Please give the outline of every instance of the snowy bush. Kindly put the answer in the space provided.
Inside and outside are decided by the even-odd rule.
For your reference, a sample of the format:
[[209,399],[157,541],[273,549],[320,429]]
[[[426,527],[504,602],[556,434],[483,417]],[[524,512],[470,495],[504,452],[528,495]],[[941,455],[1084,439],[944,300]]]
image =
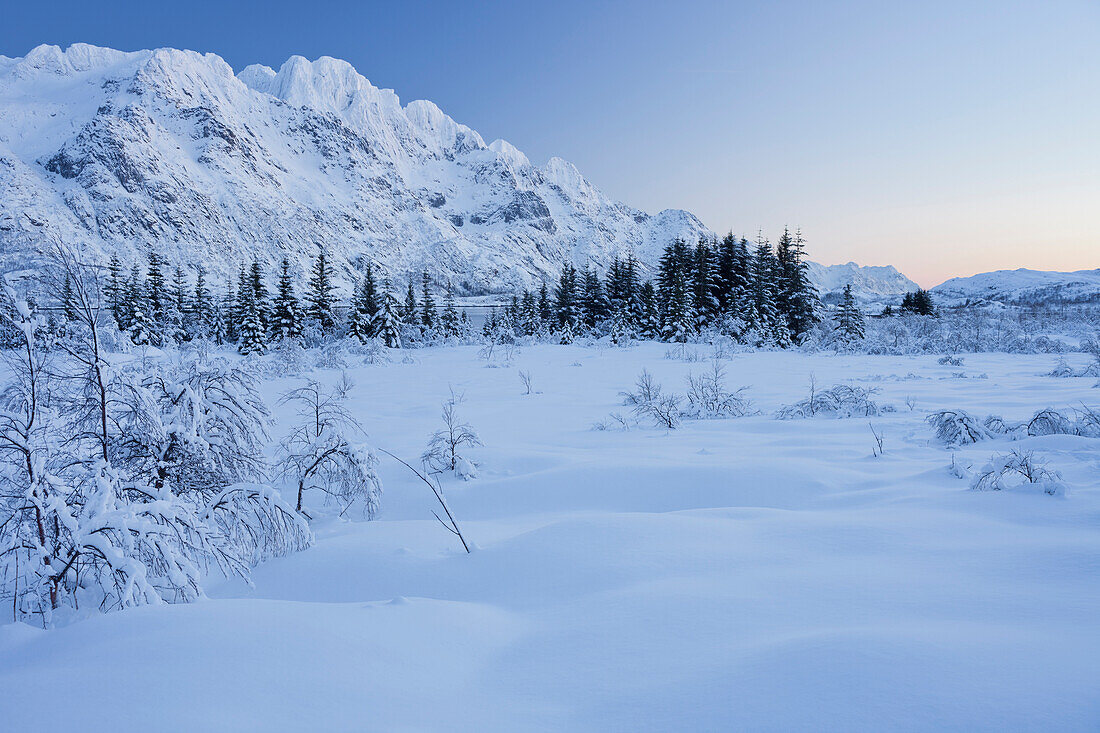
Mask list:
[[378,461],[372,450],[357,439],[365,436],[362,428],[346,408],[346,401],[353,384],[345,376],[330,389],[312,379],[303,386],[285,393],[279,402],[295,406],[299,422],[280,443],[280,466],[282,474],[295,480],[297,491],[296,511],[303,512],[305,492],[310,489],[318,490],[325,494],[327,500],[338,504],[342,516],[357,501],[362,503],[361,513],[368,519],[374,518],[380,505],[382,485],[375,471]]
[[946,355],[938,359],[937,363],[941,365],[958,366],[963,366],[964,361],[962,358],[950,355]]
[[1060,434],[1076,434],[1074,422],[1058,411],[1047,408],[1037,412],[1027,424],[1027,435],[1031,437]]
[[714,418],[743,417],[754,413],[751,403],[742,393],[748,388],[743,387],[731,392],[725,385],[725,368],[718,360],[714,360],[710,370],[701,374],[688,376],[687,405],[684,411],[685,416],[696,418]]
[[266,373],[272,376],[298,376],[312,368],[313,362],[309,351],[304,348],[301,341],[296,338],[288,337],[277,340],[266,362]]
[[357,353],[362,355],[362,363],[371,365],[386,364],[391,361],[390,354],[390,350],[382,338],[376,337],[366,341],[362,346],[357,349]]
[[[51,353],[41,349],[40,318],[8,288],[0,311],[23,340],[20,349],[5,354],[12,377],[0,394],[0,595],[9,600],[17,618],[37,617],[47,627],[61,612],[79,607],[107,610],[154,603],[191,601],[201,596],[203,576],[212,571],[245,577],[255,561],[306,547],[312,539],[307,527],[270,487],[263,486],[264,472],[260,442],[268,412],[253,389],[250,373],[194,353],[182,363],[162,363],[145,357],[121,370],[105,355],[100,331],[101,313],[96,276],[60,252],[57,264],[69,284],[72,314],[65,337]],[[253,482],[253,490],[234,489],[243,481]]]
[[1059,357],[1059,358],[1053,369],[1049,372],[1047,376],[1059,378],[1067,378],[1075,376],[1075,373],[1073,369],[1066,361],[1064,357]]
[[959,446],[971,444],[991,437],[990,431],[976,418],[963,410],[945,410],[930,414],[926,420],[933,426],[937,440],[949,446]]
[[776,414],[777,419],[795,419],[819,417],[832,417],[841,418],[878,416],[883,410],[870,398],[879,390],[846,385],[836,385],[826,390],[818,390],[812,381],[810,393],[806,399],[790,405],[783,406]]
[[1019,424],[1011,424],[1007,422],[999,415],[990,415],[982,422],[985,429],[992,435],[1002,435],[1014,437],[1021,432],[1026,432],[1026,426]]
[[1032,451],[1013,451],[1007,454],[995,454],[983,468],[975,473],[971,485],[972,489],[982,491],[995,491],[1025,488],[1033,488],[1049,495],[1065,495],[1066,487],[1059,472],[1047,469],[1045,465],[1035,460]]

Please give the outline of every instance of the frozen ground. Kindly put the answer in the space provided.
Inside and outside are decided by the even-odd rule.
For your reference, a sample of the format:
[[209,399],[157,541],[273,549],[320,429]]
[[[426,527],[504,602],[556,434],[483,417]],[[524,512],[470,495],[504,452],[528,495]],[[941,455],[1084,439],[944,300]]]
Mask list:
[[[1039,408],[1100,403],[1094,379],[1047,377],[1053,356],[970,355],[962,367],[940,366],[933,357],[810,356],[792,353],[737,354],[728,363],[730,383],[745,386],[763,415],[744,419],[685,422],[679,430],[592,431],[591,424],[622,408],[619,397],[645,365],[669,390],[706,364],[665,360],[665,345],[647,344],[626,351],[544,346],[524,349],[510,368],[486,368],[473,346],[410,352],[418,363],[355,367],[354,399],[374,444],[408,457],[419,455],[451,385],[465,396],[459,413],[481,432],[480,479],[445,484],[452,507],[477,548],[470,557],[431,516],[432,496],[389,458],[380,466],[386,492],[380,522],[319,521],[315,548],[256,569],[253,588],[223,583],[194,605],[147,608],[96,617],[47,632],[20,625],[0,625],[0,728],[7,730],[380,730],[1026,730],[1095,731],[1100,718],[1100,440],[1063,435],[1022,441],[1063,473],[1070,490],[1066,498],[1020,492],[972,492],[948,471],[952,453],[935,443],[923,417],[936,408],[956,408],[1024,420]],[[778,421],[770,416],[779,406],[803,397],[811,371],[821,387],[840,382],[882,387],[878,399],[899,412],[870,420],[885,440],[885,455],[875,458],[867,419]],[[979,465],[1010,444],[994,440],[956,452],[958,463]],[[537,394],[523,395],[518,370],[530,371]],[[268,380],[269,402],[295,380]]]

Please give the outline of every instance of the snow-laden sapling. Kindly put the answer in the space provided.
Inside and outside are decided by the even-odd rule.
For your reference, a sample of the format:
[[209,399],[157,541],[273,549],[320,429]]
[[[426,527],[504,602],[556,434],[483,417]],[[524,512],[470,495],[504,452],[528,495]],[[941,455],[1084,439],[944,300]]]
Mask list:
[[1060,356],[1056,364],[1047,376],[1059,378],[1067,378],[1074,377],[1075,375],[1074,369],[1068,364],[1064,357]]
[[995,454],[985,466],[975,474],[971,484],[971,489],[983,491],[994,491],[1025,488],[1037,489],[1049,495],[1065,495],[1066,487],[1059,472],[1050,470],[1041,462],[1036,461],[1031,451],[1013,451],[1007,454]]
[[656,426],[674,430],[679,424],[682,416],[679,397],[675,395],[662,394],[662,386],[654,381],[653,377],[648,371],[643,369],[636,382],[635,391],[622,393],[624,400],[624,405],[631,406],[635,417],[642,419],[650,419]]
[[524,394],[528,395],[532,394],[532,378],[529,371],[519,370],[519,377],[524,389]]
[[452,398],[443,403],[441,415],[445,426],[434,432],[429,439],[428,445],[421,457],[422,462],[432,472],[451,471],[465,480],[476,477],[476,464],[463,454],[466,449],[482,445],[480,438],[470,425],[461,421],[456,412],[456,399],[452,393]]
[[353,383],[344,375],[333,387],[327,388],[315,380],[310,380],[303,386],[285,393],[279,402],[294,405],[300,422],[282,441],[280,447],[280,467],[283,475],[292,477],[297,486],[297,511],[304,513],[304,497],[307,489],[316,489],[341,506],[341,516],[357,501],[362,501],[362,513],[369,519],[374,517],[380,505],[382,486],[375,470],[378,461],[373,452],[361,440],[366,434],[345,406]]
[[989,439],[991,435],[985,426],[976,418],[963,410],[944,410],[928,415],[927,420],[934,429],[936,439],[948,446],[961,446],[975,443],[981,440]]
[[722,363],[716,359],[712,363],[710,370],[698,375],[693,374],[688,376],[687,405],[684,411],[686,416],[697,418],[735,418],[755,414],[749,399],[743,395],[748,387],[742,387],[732,392],[726,386],[726,371]]

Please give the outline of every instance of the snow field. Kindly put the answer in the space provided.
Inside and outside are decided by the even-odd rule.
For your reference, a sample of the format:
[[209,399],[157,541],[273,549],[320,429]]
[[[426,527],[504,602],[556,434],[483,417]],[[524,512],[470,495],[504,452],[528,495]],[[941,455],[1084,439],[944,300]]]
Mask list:
[[[355,367],[352,409],[376,445],[411,460],[419,456],[451,391],[462,396],[457,412],[481,434],[479,479],[443,481],[448,500],[475,551],[470,556],[431,516],[434,498],[407,470],[384,456],[379,471],[385,487],[379,522],[317,519],[315,547],[255,569],[253,585],[208,582],[208,599],[186,606],[149,607],[96,617],[47,632],[10,624],[0,627],[1,729],[43,724],[58,730],[1036,730],[1095,730],[1100,723],[1100,582],[1100,439],[1064,435],[984,441],[953,452],[934,442],[926,414],[949,408],[1025,421],[1038,409],[1100,403],[1092,378],[1049,378],[1050,356],[967,355],[963,366],[938,365],[935,357],[828,356],[781,352],[739,353],[726,361],[728,387],[744,386],[761,415],[731,420],[686,421],[674,432],[643,425],[625,432],[590,429],[611,412],[630,413],[620,400],[644,366],[667,391],[684,392],[686,375],[709,365],[664,359],[666,344],[643,344],[630,349],[540,346],[521,349],[511,367],[488,368],[473,346],[409,350],[414,362]],[[1062,473],[1070,490],[1064,498],[1024,492],[975,492],[948,471],[951,460],[976,467],[1011,448],[1029,449]],[[811,373],[821,389],[840,383],[881,389],[873,399],[898,411],[870,418],[775,421],[775,410],[806,397]],[[267,379],[267,403],[301,380]],[[276,408],[275,440],[290,430],[288,409]],[[885,454],[875,458],[869,421],[884,438]],[[535,394],[523,395],[520,369],[531,372]],[[313,377],[334,382],[340,372],[320,369]],[[1068,362],[1080,369],[1088,357],[1070,354]]]

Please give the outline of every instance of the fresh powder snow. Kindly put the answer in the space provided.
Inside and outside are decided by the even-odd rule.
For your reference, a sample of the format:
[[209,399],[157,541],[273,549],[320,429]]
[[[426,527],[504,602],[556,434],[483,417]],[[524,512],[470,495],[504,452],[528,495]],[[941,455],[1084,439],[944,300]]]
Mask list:
[[[470,555],[431,514],[439,507],[425,483],[385,456],[376,469],[386,489],[377,521],[350,521],[322,512],[313,520],[314,547],[258,566],[251,583],[210,581],[200,602],[94,614],[46,631],[21,623],[0,625],[0,683],[4,729],[116,730],[937,730],[1095,730],[1100,714],[1096,685],[1100,647],[1097,516],[1100,509],[1099,438],[1075,435],[997,436],[952,449],[938,441],[925,416],[945,408],[1025,422],[1042,406],[1068,408],[1095,394],[1090,377],[1050,378],[1048,355],[968,354],[961,366],[929,356],[875,356],[774,351],[725,354],[726,379],[752,403],[752,414],[734,419],[687,420],[672,432],[644,422],[602,430],[643,368],[670,394],[709,368],[710,346],[643,343],[630,347],[534,345],[487,362],[476,346],[427,347],[380,364],[349,363],[262,381],[268,405],[310,376],[330,386],[350,376],[349,409],[378,447],[413,460],[439,425],[439,404],[450,399],[483,442],[464,454],[478,475],[467,482],[447,474],[440,485],[472,548]],[[1009,449],[1032,450],[1062,475],[1068,493],[972,490],[968,476]],[[873,417],[776,420],[775,412],[808,396],[811,383],[877,389]],[[293,406],[275,406],[274,437],[291,430]],[[1084,354],[1067,354],[1068,366],[1079,372],[1089,365]]]

